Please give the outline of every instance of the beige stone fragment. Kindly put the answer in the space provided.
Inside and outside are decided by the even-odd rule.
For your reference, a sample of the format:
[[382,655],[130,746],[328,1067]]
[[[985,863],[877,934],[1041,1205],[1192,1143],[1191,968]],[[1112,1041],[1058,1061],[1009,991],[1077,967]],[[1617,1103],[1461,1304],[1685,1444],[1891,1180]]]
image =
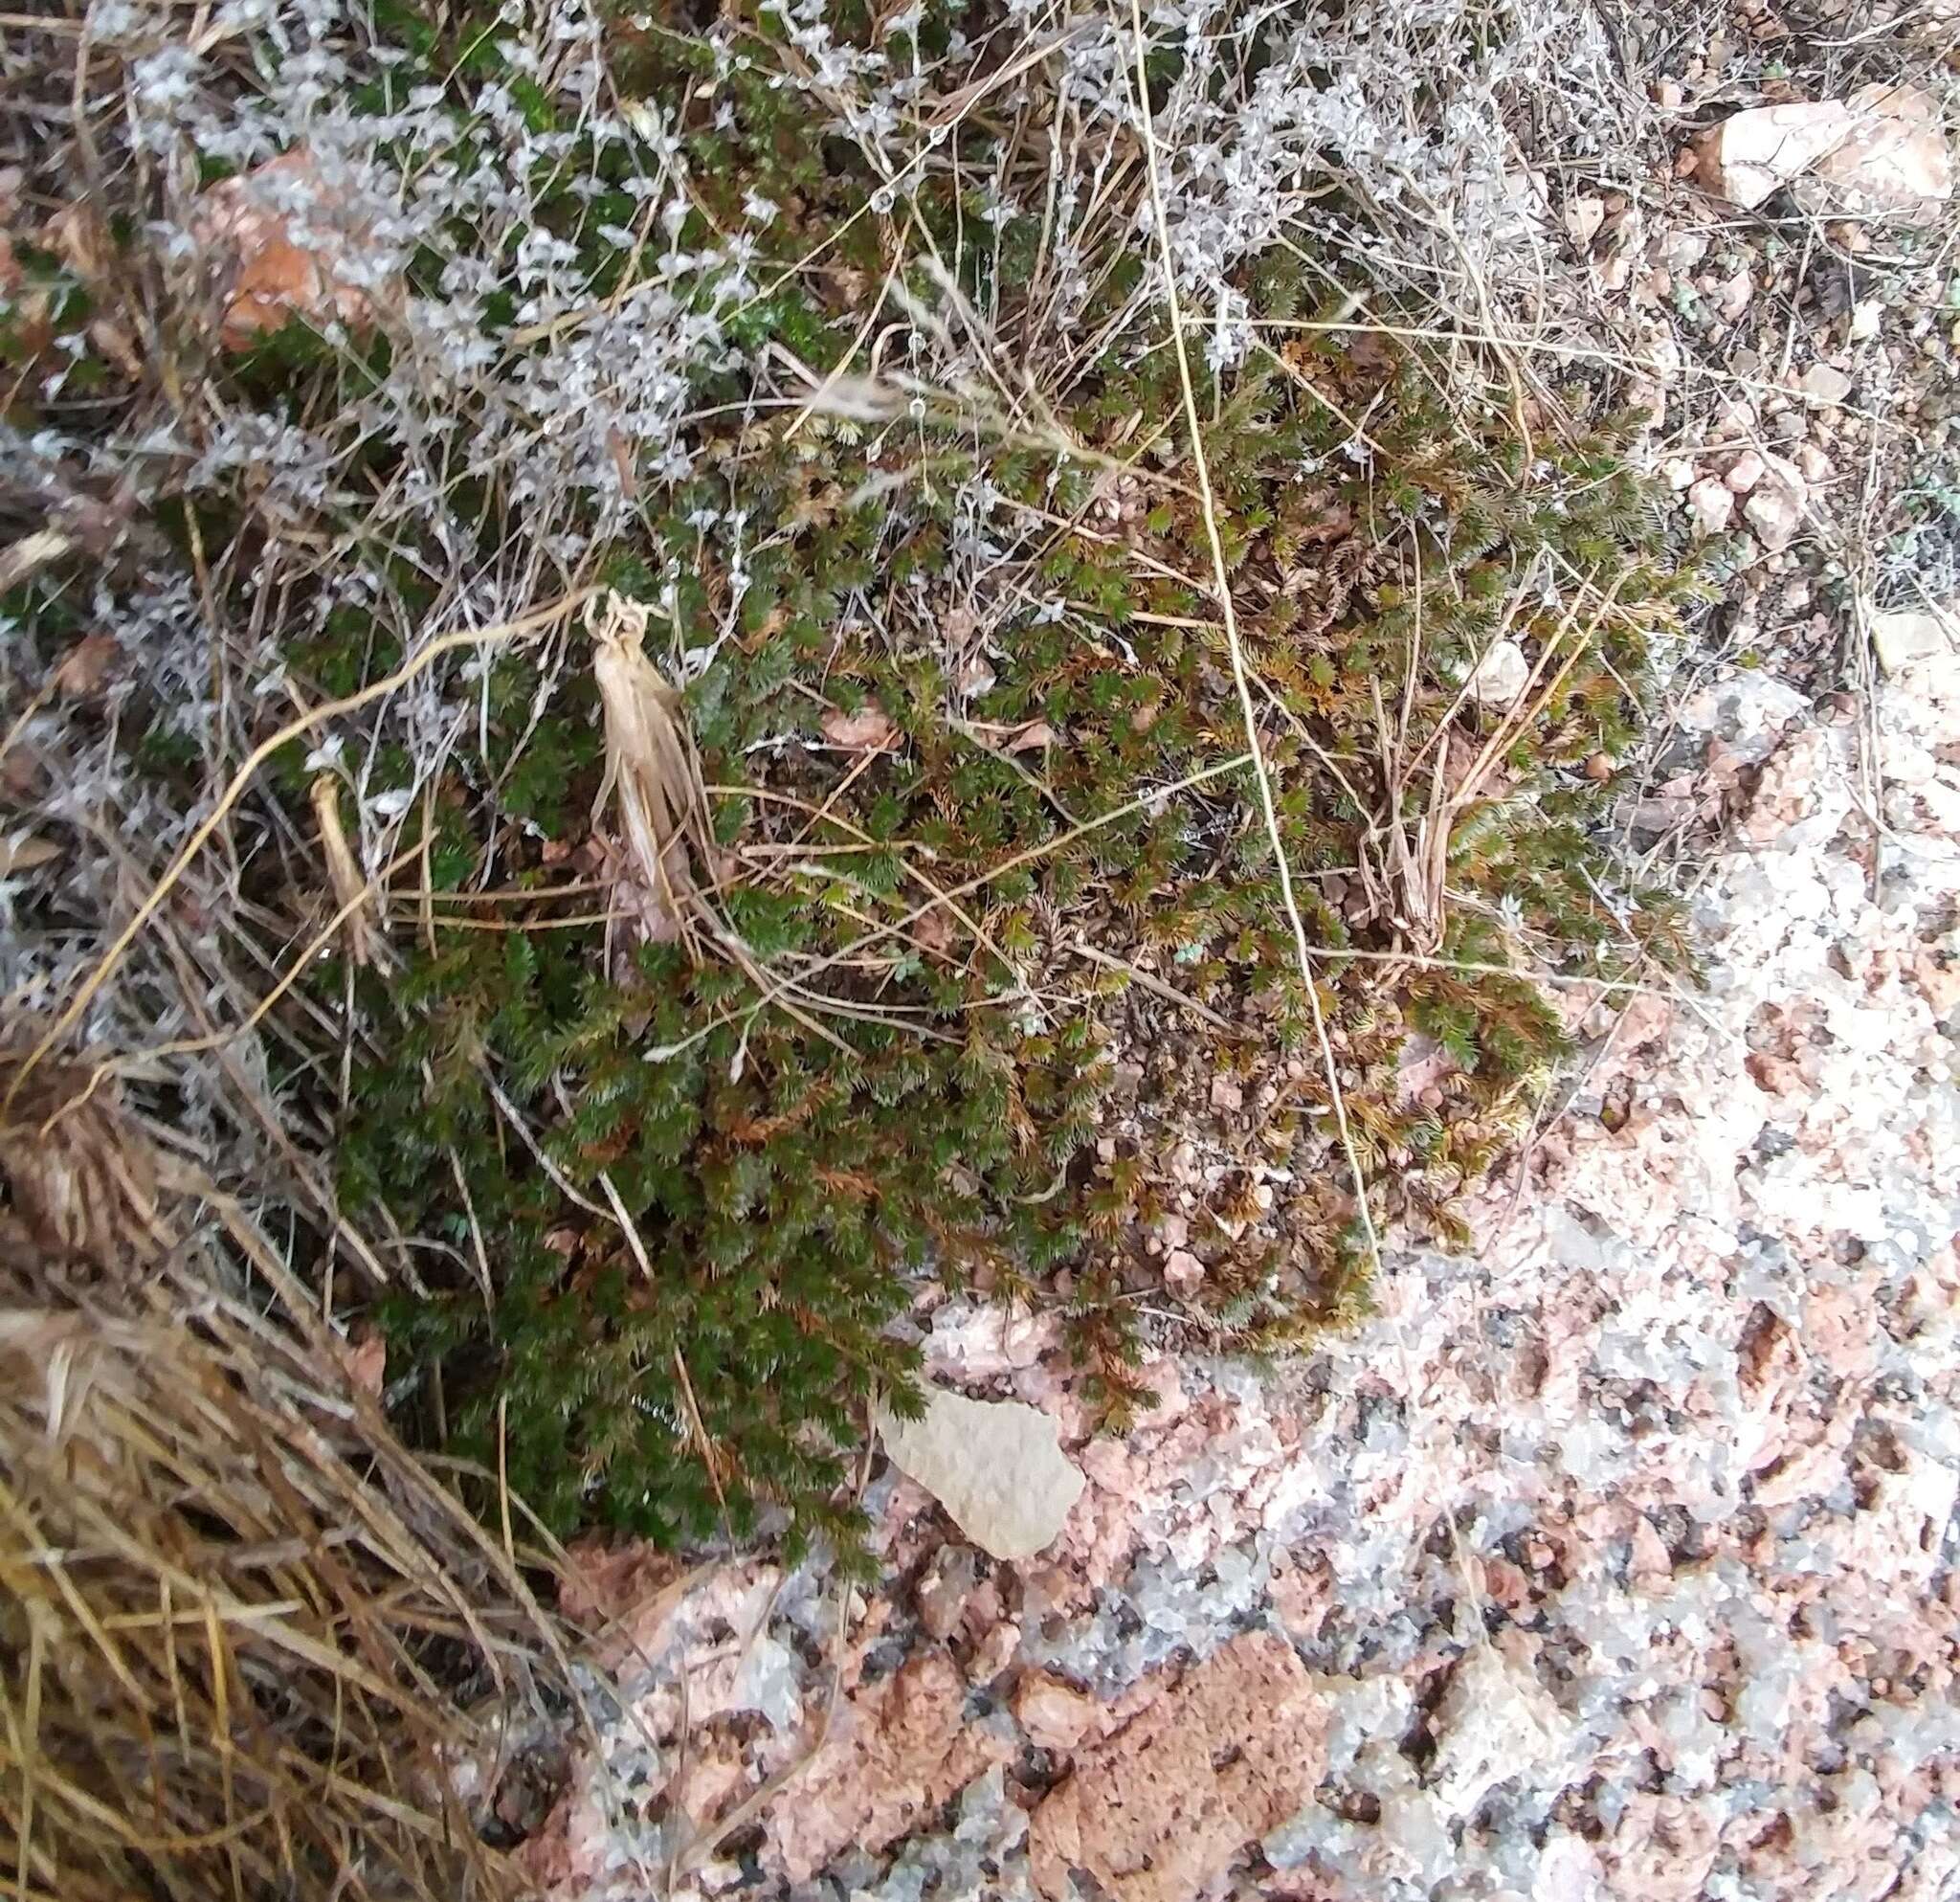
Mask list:
[[880,1417],[880,1433],[894,1464],[941,1502],[965,1535],[998,1559],[1032,1557],[1057,1536],[1085,1485],[1080,1471],[1061,1451],[1055,1419],[1022,1401],[978,1401],[939,1388],[927,1391],[925,1413],[916,1421],[901,1421],[887,1412]]
[[1960,615],[1947,617],[1933,612],[1901,611],[1873,615],[1871,629],[1874,649],[1882,669],[1892,675],[1920,662],[1933,660],[1955,651],[1955,631],[1960,628]]
[[1841,101],[1793,102],[1752,108],[1735,114],[1717,126],[1701,145],[1701,176],[1712,190],[1743,208],[1753,208],[1812,168],[1850,136],[1855,120],[1851,109]]
[[1856,216],[1904,215],[1915,221],[1930,217],[1952,194],[1952,166],[1937,96],[1918,86],[1878,84],[1861,87],[1848,101],[1854,119],[1845,139],[1818,162],[1797,195],[1808,208],[1831,214]]

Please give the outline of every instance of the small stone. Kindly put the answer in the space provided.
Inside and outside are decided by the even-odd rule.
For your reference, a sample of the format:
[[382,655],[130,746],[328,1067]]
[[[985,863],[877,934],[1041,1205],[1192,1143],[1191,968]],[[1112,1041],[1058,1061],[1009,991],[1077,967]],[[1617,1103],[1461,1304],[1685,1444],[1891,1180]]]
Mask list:
[[1802,525],[1808,491],[1799,469],[1779,456],[1765,455],[1765,480],[1747,497],[1744,512],[1752,530],[1769,553],[1778,553],[1790,545]]
[[1189,1222],[1185,1215],[1172,1211],[1160,1218],[1156,1226],[1156,1236],[1165,1249],[1172,1251],[1185,1247],[1189,1240]]
[[1753,275],[1745,267],[1716,287],[1714,299],[1718,314],[1724,322],[1732,324],[1738,321],[1746,311],[1753,296],[1755,286]]
[[922,1627],[934,1639],[943,1643],[953,1634],[975,1580],[975,1561],[970,1549],[950,1543],[939,1549],[917,1588],[915,1602]]
[[1694,463],[1686,458],[1668,458],[1660,464],[1660,474],[1669,486],[1678,493],[1686,491],[1696,480]]
[[1021,1401],[977,1401],[943,1389],[927,1389],[924,1417],[904,1422],[882,1411],[878,1423],[888,1455],[902,1471],[935,1496],[968,1538],[998,1559],[1032,1557],[1055,1539],[1086,1484],[1080,1469],[1062,1453],[1054,1418]]
[[1735,494],[1747,494],[1755,488],[1764,475],[1766,466],[1761,457],[1752,451],[1745,451],[1731,465],[1725,479],[1726,487]]
[[1709,250],[1709,239],[1703,235],[1693,231],[1677,230],[1667,234],[1657,249],[1657,262],[1675,279],[1684,279],[1697,269]]
[[1823,451],[1816,445],[1806,441],[1795,449],[1793,459],[1807,481],[1815,484],[1828,481],[1834,474],[1833,465]]
[[1731,525],[1736,498],[1726,486],[1709,477],[1696,482],[1687,492],[1686,503],[1692,521],[1694,533],[1700,538],[1706,538],[1725,532]]
[[1166,1260],[1164,1273],[1165,1284],[1175,1292],[1183,1295],[1194,1290],[1204,1280],[1205,1271],[1203,1262],[1189,1250],[1180,1249],[1172,1252]]
[[1524,691],[1530,677],[1530,665],[1517,641],[1505,638],[1494,642],[1484,654],[1470,676],[1468,686],[1470,696],[1482,705],[1510,705]]
[[1451,1817],[1468,1814],[1494,1786],[1556,1759],[1566,1749],[1573,1725],[1528,1669],[1510,1662],[1487,1643],[1469,1653],[1454,1671],[1434,1724],[1437,1746],[1431,1772],[1438,1803]]
[[1020,1624],[1012,1619],[993,1625],[981,1637],[968,1667],[969,1682],[976,1686],[983,1686],[990,1683],[1008,1667],[1019,1648],[1022,1633]]
[[1956,617],[1950,630],[1944,616],[1931,612],[1904,611],[1874,615],[1871,624],[1872,644],[1881,665],[1889,676],[1916,664],[1955,652],[1954,629],[1960,629],[1960,617]]
[[1884,305],[1878,299],[1860,301],[1853,306],[1848,328],[1849,338],[1855,342],[1872,341],[1881,334]]
[[1612,759],[1605,752],[1593,752],[1584,763],[1583,771],[1588,778],[1596,783],[1603,783],[1611,779],[1615,771]]
[[1044,1750],[1064,1751],[1072,1749],[1091,1728],[1099,1708],[1097,1699],[1045,1670],[1024,1671],[1014,1690],[1012,1703],[1013,1712],[1033,1744]]
[[1243,1108],[1243,1088],[1228,1076],[1214,1077],[1211,1086],[1210,1099],[1213,1108],[1224,1111],[1236,1111]]
[[1777,104],[1740,111],[1722,123],[1700,144],[1698,172],[1712,190],[1740,207],[1754,208],[1832,153],[1850,136],[1855,121],[1851,109],[1840,101]]
[[1848,397],[1853,387],[1853,379],[1829,364],[1820,363],[1811,367],[1802,377],[1800,386],[1807,400],[1819,408],[1838,408]]

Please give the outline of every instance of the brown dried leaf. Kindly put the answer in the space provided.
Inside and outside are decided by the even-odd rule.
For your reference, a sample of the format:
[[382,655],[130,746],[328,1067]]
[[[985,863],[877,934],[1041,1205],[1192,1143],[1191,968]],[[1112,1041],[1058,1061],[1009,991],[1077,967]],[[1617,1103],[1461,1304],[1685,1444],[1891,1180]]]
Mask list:
[[343,1343],[339,1351],[344,1367],[352,1383],[377,1399],[382,1397],[385,1383],[387,1350],[385,1337],[377,1332],[368,1332],[361,1340]]
[[116,257],[115,242],[100,215],[92,205],[78,203],[66,207],[47,221],[42,234],[43,242],[87,285],[94,287],[113,278]]
[[1353,532],[1354,517],[1351,505],[1330,488],[1324,488],[1315,498],[1317,512],[1314,519],[1298,531],[1298,540],[1304,546],[1322,546],[1344,540]]
[[874,700],[856,713],[847,713],[835,708],[828,709],[822,717],[821,727],[826,739],[831,745],[850,750],[864,752],[895,751],[901,743],[898,728]]
[[954,940],[954,923],[950,911],[941,906],[936,906],[914,922],[910,929],[911,934],[919,946],[930,952],[943,955],[949,951]]
[[62,847],[50,840],[30,835],[11,839],[0,836],[0,879],[32,870],[59,858]]
[[100,690],[111,667],[121,656],[120,646],[112,636],[99,632],[86,636],[70,647],[55,669],[52,682],[55,692],[71,696],[91,696]]
[[99,317],[91,321],[87,334],[97,351],[131,381],[140,381],[144,373],[143,360],[125,327],[108,318]]

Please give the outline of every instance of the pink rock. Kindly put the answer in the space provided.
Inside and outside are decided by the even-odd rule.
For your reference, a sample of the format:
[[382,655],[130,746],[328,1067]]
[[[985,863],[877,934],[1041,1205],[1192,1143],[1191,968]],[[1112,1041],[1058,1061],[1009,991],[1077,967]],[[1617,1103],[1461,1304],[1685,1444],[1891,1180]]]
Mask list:
[[1102,1707],[1094,1697],[1048,1672],[1037,1670],[1024,1672],[1015,1689],[1012,1706],[1016,1719],[1036,1746],[1054,1751],[1070,1751],[1096,1723]]
[[845,1701],[828,1740],[798,1779],[793,1801],[777,1806],[768,1816],[764,1855],[792,1881],[805,1881],[849,1845],[876,1851],[914,1825],[991,1763],[1006,1760],[1013,1746],[982,1727],[963,1723],[967,1683],[945,1651],[935,1648],[913,1654],[894,1674]]
[[1147,1703],[1134,1717],[1099,1745],[1080,1755],[1074,1775],[1044,1801],[1030,1827],[1030,1868],[1036,1886],[1049,1902],[1061,1902],[1071,1891],[1070,1869],[1085,1868],[1117,1902],[1189,1902],[1247,1846],[1296,1813],[1320,1780],[1325,1762],[1327,1719],[1307,1672],[1288,1645],[1265,1633],[1235,1640]]
[[1764,458],[1766,476],[1747,499],[1743,510],[1752,530],[1767,550],[1774,554],[1789,546],[1802,526],[1808,492],[1800,471],[1785,459],[1766,452]]
[[1816,408],[1833,409],[1841,405],[1851,393],[1854,382],[1849,375],[1825,362],[1812,366],[1801,378],[1800,387],[1807,400]]
[[1696,536],[1705,538],[1725,532],[1732,522],[1736,499],[1727,487],[1709,477],[1697,481],[1687,492],[1686,501]]

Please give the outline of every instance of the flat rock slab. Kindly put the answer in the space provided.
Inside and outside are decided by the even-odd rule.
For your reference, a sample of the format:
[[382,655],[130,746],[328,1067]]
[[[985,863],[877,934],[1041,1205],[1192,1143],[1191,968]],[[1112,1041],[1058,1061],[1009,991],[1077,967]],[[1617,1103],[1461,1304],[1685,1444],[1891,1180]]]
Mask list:
[[1086,1484],[1080,1470],[1062,1453],[1054,1419],[1021,1401],[979,1401],[941,1389],[928,1389],[925,1414],[916,1421],[901,1421],[887,1412],[880,1414],[880,1432],[890,1459],[941,1503],[968,1538],[996,1558],[1011,1560],[1034,1556],[1057,1536]]
[[1844,140],[1817,163],[1810,178],[1801,181],[1798,195],[1807,208],[1824,215],[1896,216],[1920,223],[1931,217],[1952,195],[1952,168],[1936,95],[1912,85],[1871,84],[1851,95],[1852,123]]
[[1011,1754],[1011,1745],[983,1727],[964,1722],[965,1681],[947,1655],[936,1646],[908,1659],[892,1676],[858,1689],[846,1701],[827,1740],[797,1779],[791,1800],[777,1805],[769,1822],[771,1848],[791,1881],[804,1881],[852,1845],[875,1853],[930,1818],[955,1792]]
[[1931,612],[1901,611],[1874,615],[1871,624],[1872,641],[1881,665],[1888,675],[1896,674],[1915,664],[1936,660],[1960,648],[1960,610],[1949,616]]
[[1047,1798],[1032,1821],[1029,1843],[1031,1873],[1043,1897],[1061,1902],[1071,1893],[1070,1869],[1085,1869],[1116,1902],[1189,1902],[1247,1846],[1299,1811],[1320,1782],[1325,1766],[1327,1720],[1312,1677],[1287,1643],[1268,1633],[1250,1633],[1227,1644],[1105,1739],[1079,1755],[1074,1775]]
[[1797,101],[1747,109],[1725,120],[1702,143],[1704,179],[1722,196],[1746,209],[1757,206],[1839,147],[1851,134],[1856,122],[1852,110],[1843,101]]
[[1736,205],[1753,209],[1785,186],[1795,187],[1806,208],[1821,215],[1927,217],[1952,195],[1951,165],[1936,96],[1914,86],[1872,84],[1860,89],[1847,101],[1796,101],[1747,109],[1732,115],[1699,141],[1704,179],[1713,190]]

